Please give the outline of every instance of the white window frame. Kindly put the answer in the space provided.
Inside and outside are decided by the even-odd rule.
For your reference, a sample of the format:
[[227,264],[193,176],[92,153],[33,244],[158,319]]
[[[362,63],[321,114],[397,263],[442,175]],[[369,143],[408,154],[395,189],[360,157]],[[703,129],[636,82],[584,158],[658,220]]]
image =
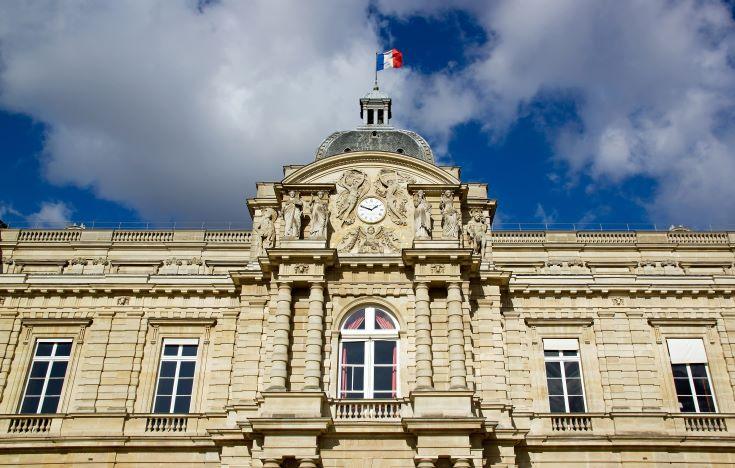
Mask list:
[[[678,379],[673,374],[673,365],[684,365],[687,373],[687,380],[693,401],[696,413],[713,414],[709,412],[702,412],[699,406],[698,397],[695,388],[691,369],[691,365],[696,364],[704,365],[708,385],[710,390],[714,408],[714,413],[719,412],[719,409],[712,379],[710,373],[708,359],[706,352],[705,342],[701,337],[689,338],[672,338],[666,338],[666,345],[674,386],[674,392],[678,405],[680,405],[679,398],[679,394],[676,388],[676,382]],[[699,343],[699,352],[694,352],[693,358],[690,350],[687,356],[682,358],[682,362],[680,362],[672,356],[672,341],[694,341]],[[679,409],[681,412],[681,405]]]
[[[396,399],[401,396],[400,360],[401,350],[399,336],[399,324],[393,314],[383,308],[372,306],[368,306],[354,310],[345,316],[341,330],[341,336],[338,349],[338,365],[337,398],[344,399],[350,399],[342,394],[342,362],[343,346],[345,342],[363,342],[365,359],[363,367],[363,399],[374,399],[374,372],[375,366],[374,361],[375,341],[394,341],[396,345]],[[375,329],[375,310],[383,311],[394,324],[394,330],[387,330]],[[360,311],[365,311],[365,328],[353,330],[343,328],[348,319]],[[383,365],[379,367],[389,367]]]
[[[578,414],[588,413],[588,405],[586,399],[584,376],[580,351],[578,347],[576,350],[567,349],[567,350],[544,349],[544,369],[547,388],[547,397],[551,397],[548,387],[548,382],[549,376],[545,364],[548,362],[560,363],[561,379],[563,390],[563,394],[565,409],[565,413],[572,414],[569,407],[569,395],[567,387],[565,366],[562,364],[565,362],[576,362],[579,368],[580,382],[584,407],[584,411]],[[563,356],[563,351],[576,351],[576,356]],[[558,352],[559,356],[546,356],[546,352]],[[551,412],[550,402],[549,400],[549,409]]]
[[[24,414],[42,414],[41,410],[45,401],[47,388],[50,378],[50,373],[55,362],[66,362],[67,366],[64,375],[60,392],[59,402],[57,404],[56,412],[51,414],[57,414],[61,402],[61,398],[69,370],[69,365],[71,354],[74,351],[71,348],[68,356],[54,356],[57,348],[56,343],[68,343],[73,344],[73,339],[67,338],[40,338],[35,340],[31,362],[28,368],[25,385],[18,412],[20,414],[27,395],[28,386],[30,382],[32,369],[36,362],[48,362],[46,373],[44,377],[44,381],[37,409],[35,413],[21,413]],[[54,343],[51,356],[37,356],[38,347],[40,343]]]
[[[200,351],[199,340],[195,338],[190,339],[170,338],[164,338],[162,341],[157,376],[156,374],[155,390],[151,408],[151,412],[155,414],[178,414],[173,412],[175,405],[176,397],[178,396],[177,391],[179,380],[180,362],[194,362],[194,372],[193,383],[196,382],[197,365]],[[177,363],[174,378],[170,405],[168,413],[156,413],[155,410],[161,376],[161,370],[163,363],[172,361]],[[166,345],[197,345],[197,351],[195,356],[183,356],[179,355],[173,356],[164,354]],[[190,395],[190,401],[188,413],[191,411],[191,406],[193,402],[194,385],[192,385],[192,391]]]
[[[692,399],[693,399],[696,413],[709,414],[714,414],[710,412],[702,412],[699,407],[698,398],[694,385],[691,369],[691,364],[700,364],[704,366],[711,395],[707,395],[712,398],[714,406],[714,413],[718,413],[719,411],[716,397],[714,393],[714,389],[711,378],[708,363],[694,362],[690,363],[670,364],[673,365],[683,365],[686,367],[687,375],[687,380],[690,387]],[[674,386],[678,404],[679,395],[676,391],[676,386]],[[677,377],[674,377],[674,381],[676,381]],[[701,396],[707,396],[706,394]],[[672,372],[673,374],[673,367]]]

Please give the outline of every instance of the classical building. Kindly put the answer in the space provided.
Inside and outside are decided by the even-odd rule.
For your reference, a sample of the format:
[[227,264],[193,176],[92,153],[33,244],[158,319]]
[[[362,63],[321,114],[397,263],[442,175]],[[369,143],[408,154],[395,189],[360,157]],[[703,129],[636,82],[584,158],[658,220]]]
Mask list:
[[285,167],[282,181],[260,183],[249,204],[253,231],[142,231],[71,228],[63,230],[0,229],[0,464],[135,466],[147,463],[241,467],[433,467],[683,465],[735,465],[735,299],[735,232],[493,231],[496,202],[488,197],[486,184],[462,182],[459,168],[438,165],[428,143],[415,133],[390,127],[391,99],[376,88],[359,101],[363,123],[355,130],[333,133],[318,148],[312,164]]

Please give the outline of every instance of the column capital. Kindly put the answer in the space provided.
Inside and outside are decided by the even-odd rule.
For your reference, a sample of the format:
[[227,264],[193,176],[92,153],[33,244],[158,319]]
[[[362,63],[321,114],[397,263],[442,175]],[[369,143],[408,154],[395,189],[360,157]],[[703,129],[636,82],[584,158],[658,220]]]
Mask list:
[[299,460],[299,468],[317,468],[318,466],[318,459],[314,458],[302,458],[300,459]]

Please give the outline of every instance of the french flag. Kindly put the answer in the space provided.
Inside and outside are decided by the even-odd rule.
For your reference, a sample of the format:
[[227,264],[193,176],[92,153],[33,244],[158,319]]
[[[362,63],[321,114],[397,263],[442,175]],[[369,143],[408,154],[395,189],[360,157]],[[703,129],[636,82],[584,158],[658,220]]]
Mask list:
[[381,54],[377,54],[377,58],[376,69],[378,71],[383,70],[389,68],[400,68],[402,65],[402,53],[396,49],[392,49],[388,51]]

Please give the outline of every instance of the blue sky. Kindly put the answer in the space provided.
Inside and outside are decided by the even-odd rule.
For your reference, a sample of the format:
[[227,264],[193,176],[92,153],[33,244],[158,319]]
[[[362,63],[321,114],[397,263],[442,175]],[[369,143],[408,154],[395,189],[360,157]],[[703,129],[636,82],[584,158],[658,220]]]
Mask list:
[[59,226],[71,221],[100,225],[159,223],[240,227],[250,224],[244,202],[258,180],[277,180],[283,164],[310,162],[320,141],[332,131],[358,125],[357,99],[371,87],[373,51],[395,47],[403,51],[405,68],[381,72],[381,87],[394,97],[394,123],[419,131],[432,145],[441,162],[461,166],[464,181],[488,182],[490,195],[499,201],[498,222],[509,228],[515,223],[581,223],[640,227],[682,224],[703,228],[735,228],[735,30],[730,5],[716,1],[604,1],[450,2],[405,2],[361,1],[332,3],[210,2],[199,8],[192,2],[5,2],[0,5],[0,155],[4,176],[0,195],[0,218],[13,225]]

